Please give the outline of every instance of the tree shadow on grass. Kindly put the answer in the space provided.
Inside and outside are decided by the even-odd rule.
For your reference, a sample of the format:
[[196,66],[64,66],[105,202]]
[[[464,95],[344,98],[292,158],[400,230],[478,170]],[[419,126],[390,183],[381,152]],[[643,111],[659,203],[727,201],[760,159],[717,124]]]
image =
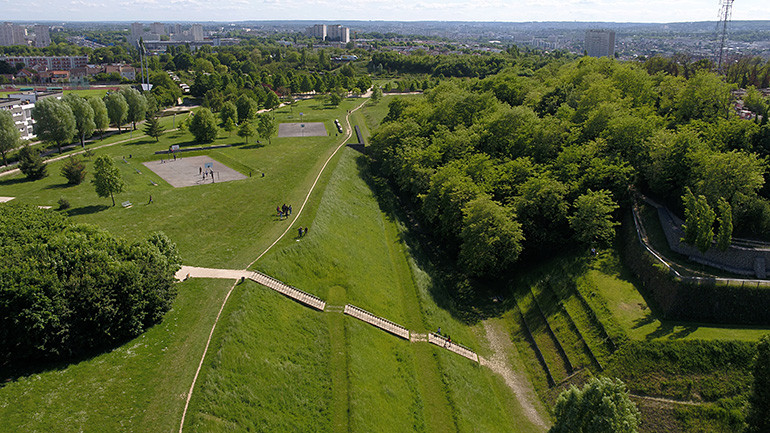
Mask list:
[[265,147],[265,145],[261,143],[251,143],[251,144],[239,146],[240,149],[257,149]]
[[492,295],[485,288],[498,286],[489,282],[470,280],[457,270],[456,265],[446,245],[448,241],[436,237],[422,227],[413,205],[406,198],[397,196],[386,180],[373,174],[367,158],[363,154],[356,157],[359,174],[373,192],[381,210],[389,220],[401,222],[404,228],[398,235],[398,239],[404,246],[408,253],[416,262],[418,267],[430,276],[428,292],[438,307],[450,313],[456,319],[471,324],[490,315],[504,304],[498,296]]
[[109,208],[111,206],[103,205],[92,205],[86,206],[71,209],[67,211],[67,215],[71,217],[74,216],[91,214],[103,211]]
[[20,177],[22,178],[5,179],[1,181],[0,182],[0,186],[10,186],[28,182],[34,181],[26,177]]
[[60,184],[55,184],[46,186],[45,189],[64,189],[73,186],[77,186],[67,183],[64,183]]

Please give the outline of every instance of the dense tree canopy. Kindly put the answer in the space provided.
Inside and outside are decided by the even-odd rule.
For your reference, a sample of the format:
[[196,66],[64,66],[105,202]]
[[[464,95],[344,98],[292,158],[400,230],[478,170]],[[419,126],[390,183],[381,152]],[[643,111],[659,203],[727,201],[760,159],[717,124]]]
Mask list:
[[107,232],[89,225],[73,225],[57,213],[30,206],[5,206],[0,207],[0,341],[2,362],[18,362],[24,359],[69,357],[90,349],[106,347],[136,336],[161,319],[170,308],[175,295],[173,280],[180,261],[174,245],[163,234],[152,234],[147,241],[132,243],[115,237]]
[[[630,204],[632,191],[643,191],[683,216],[683,196],[687,187],[710,208],[720,210],[718,226],[714,224],[716,217],[705,212],[699,245],[711,245],[715,227],[721,247],[735,234],[770,239],[770,188],[765,188],[766,165],[763,155],[770,155],[770,126],[742,120],[730,112],[731,87],[715,74],[697,68],[685,78],[661,72],[652,74],[635,64],[587,57],[571,62],[545,62],[525,71],[515,62],[501,72],[470,80],[444,80],[426,92],[424,98],[391,100],[383,124],[372,134],[370,154],[377,171],[413,200],[431,231],[442,238],[442,244],[459,260],[462,249],[464,210],[470,202],[485,197],[514,212],[507,215],[522,228],[521,251],[506,257],[547,254],[570,238],[601,246],[611,242],[618,215],[616,208]],[[489,265],[461,266],[471,275],[498,275],[494,257],[479,255],[479,260],[490,260]],[[376,58],[384,63],[417,61],[420,57],[385,55]]]

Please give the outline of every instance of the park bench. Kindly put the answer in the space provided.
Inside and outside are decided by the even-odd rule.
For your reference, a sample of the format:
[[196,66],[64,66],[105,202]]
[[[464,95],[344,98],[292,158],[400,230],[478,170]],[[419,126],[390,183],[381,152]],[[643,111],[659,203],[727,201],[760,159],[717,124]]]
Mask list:
[[124,201],[122,204],[122,205],[124,208],[128,208],[132,207],[132,203],[129,201]]

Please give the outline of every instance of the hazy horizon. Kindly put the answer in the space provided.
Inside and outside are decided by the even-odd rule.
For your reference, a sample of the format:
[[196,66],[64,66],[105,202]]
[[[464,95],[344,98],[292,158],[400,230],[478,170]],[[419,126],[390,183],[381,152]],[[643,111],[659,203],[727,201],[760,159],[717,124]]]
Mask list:
[[[339,3],[326,0],[231,0],[225,8],[219,3],[200,0],[140,0],[111,3],[89,0],[72,0],[63,2],[48,0],[36,0],[20,3],[2,0],[4,13],[0,20],[32,22],[50,21],[55,22],[128,22],[132,21],[213,22],[270,21],[397,21],[408,22],[431,21],[498,22],[597,22],[662,24],[685,22],[717,21],[720,1],[602,0],[565,0],[559,1],[503,0],[453,1],[364,0],[353,3]],[[734,4],[732,19],[738,21],[755,21],[770,20],[770,11],[765,0],[744,0]]]

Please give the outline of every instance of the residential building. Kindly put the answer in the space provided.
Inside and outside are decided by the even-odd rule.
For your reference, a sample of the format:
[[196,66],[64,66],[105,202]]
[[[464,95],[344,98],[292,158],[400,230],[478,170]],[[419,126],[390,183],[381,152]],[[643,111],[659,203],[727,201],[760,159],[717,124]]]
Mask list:
[[191,30],[192,41],[202,41],[203,39],[203,29],[202,25],[198,24],[193,24]]
[[34,124],[31,112],[34,107],[34,103],[25,102],[17,98],[0,98],[0,108],[11,112],[13,117],[14,123],[20,133],[21,139],[26,140],[34,138],[34,134],[33,130]]
[[164,35],[166,34],[165,29],[165,25],[159,22],[155,22],[150,25],[150,33],[158,35]]
[[596,57],[614,57],[615,51],[615,32],[611,30],[587,30],[585,40],[585,48],[587,56]]
[[131,32],[130,41],[133,45],[137,45],[139,41],[143,36],[144,32],[144,27],[142,23],[135,22],[131,24]]
[[322,24],[317,24],[313,26],[306,29],[307,36],[316,38],[322,40],[326,40],[327,34],[327,26]]
[[104,68],[104,72],[108,74],[115,73],[119,75],[123,78],[130,80],[134,80],[136,73],[136,68],[129,65],[121,64],[115,65],[106,65]]
[[49,97],[54,97],[58,99],[62,97],[62,92],[25,92],[18,94],[12,94],[5,98],[0,98],[0,109],[5,109],[11,111],[14,122],[20,133],[21,139],[30,140],[34,138],[34,120],[32,116],[32,111],[37,100]]
[[22,45],[26,45],[26,30],[24,27],[8,22],[4,22],[0,27],[0,46]]
[[64,83],[69,82],[70,78],[70,71],[54,70],[47,70],[39,73],[39,75],[41,82],[56,83]]
[[326,40],[331,41],[336,41],[344,43],[350,42],[350,33],[349,28],[338,25],[332,25],[327,27],[327,36]]
[[57,70],[68,71],[74,68],[86,67],[88,60],[88,56],[0,56],[1,60],[13,65],[21,62],[25,67],[34,68],[39,71],[42,70]]
[[45,25],[35,25],[34,30],[35,28],[35,46],[41,48],[51,45],[51,40],[49,31],[49,27]]

